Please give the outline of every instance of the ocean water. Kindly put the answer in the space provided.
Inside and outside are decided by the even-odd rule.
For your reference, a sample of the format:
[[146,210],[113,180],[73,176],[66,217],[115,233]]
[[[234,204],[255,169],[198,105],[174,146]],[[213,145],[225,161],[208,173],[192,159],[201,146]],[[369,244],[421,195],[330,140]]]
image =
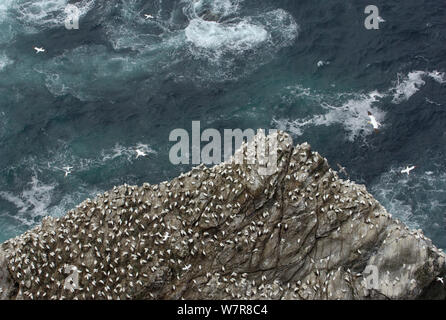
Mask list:
[[[191,131],[191,121],[200,120],[202,129],[279,128],[292,133],[295,144],[307,141],[336,168],[337,162],[345,166],[352,180],[362,184],[395,216],[413,228],[421,229],[441,248],[446,248],[446,3],[438,0],[374,1],[384,21],[377,30],[367,30],[364,26],[366,1],[262,0],[81,0],[0,0],[0,242],[17,235],[32,227],[46,215],[60,216],[84,199],[123,183],[135,184],[156,183],[172,178],[191,167],[186,165],[176,166],[169,163],[169,133],[178,127]],[[65,8],[70,2],[80,9],[79,30],[65,29]],[[367,111],[371,111],[383,125],[376,135],[368,123]],[[409,177],[399,172],[407,165],[417,165]],[[135,149],[144,149],[148,157],[136,157]],[[202,14],[211,12],[215,21],[204,20]],[[35,54],[34,46],[46,48],[46,53]],[[65,166],[73,167],[71,175],[65,176]],[[154,15],[154,19],[144,19],[145,13]]]

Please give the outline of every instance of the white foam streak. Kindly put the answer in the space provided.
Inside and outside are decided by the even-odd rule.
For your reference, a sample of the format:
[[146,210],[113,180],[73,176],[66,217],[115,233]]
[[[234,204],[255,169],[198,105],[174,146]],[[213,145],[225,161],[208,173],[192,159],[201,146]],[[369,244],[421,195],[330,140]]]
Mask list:
[[[142,13],[135,11],[133,7],[121,6],[120,11],[120,18],[128,23],[111,23],[104,21],[109,39],[115,49],[129,48],[139,53],[133,57],[146,66],[152,66],[156,70],[173,68],[182,63],[185,69],[182,74],[177,76],[176,80],[185,78],[201,82],[234,80],[247,74],[271,60],[279,50],[292,44],[298,36],[299,27],[293,17],[286,10],[279,9],[261,13],[255,16],[245,16],[240,13],[241,1],[230,0],[198,1],[184,0],[182,11],[174,10],[167,20],[157,13],[155,19],[146,20],[141,17]],[[148,33],[141,34],[138,30],[142,26]]]
[[297,97],[310,97],[318,103],[327,113],[308,117],[303,119],[287,120],[282,119],[273,121],[279,129],[287,130],[297,135],[302,135],[305,128],[312,126],[328,126],[336,124],[342,125],[347,133],[346,138],[352,142],[359,136],[364,136],[373,133],[373,127],[368,123],[369,119],[367,112],[371,111],[379,122],[383,121],[385,117],[385,113],[373,105],[385,96],[377,91],[371,92],[367,94],[356,94],[345,102],[340,102],[340,105],[335,105],[339,98],[348,94],[339,94],[337,98],[332,96],[328,97],[321,94],[315,94],[308,88],[304,88],[300,87],[294,88]]
[[404,77],[400,74],[398,74],[398,80],[396,86],[390,89],[389,91],[393,96],[392,103],[398,104],[409,99],[411,97],[417,92],[426,84],[425,79],[429,77],[441,84],[445,83],[445,74],[435,70],[431,72],[423,71],[413,71],[409,73]]
[[411,172],[410,176],[401,173],[402,166],[400,167],[393,167],[376,179],[372,184],[370,188],[371,192],[382,205],[397,218],[401,220],[413,229],[426,228],[432,232],[437,232],[442,233],[441,227],[444,223],[446,208],[446,173],[439,171],[422,171],[418,168]]
[[[10,33],[9,38],[13,37],[17,32],[24,33],[34,33],[38,31],[42,28],[59,28],[64,26],[67,17],[65,9],[70,2],[67,0],[9,0],[2,0],[0,4],[0,23],[4,23],[9,27],[13,26],[14,30],[5,30],[5,26],[3,26],[2,33]],[[94,4],[94,0],[83,0],[75,3],[76,7],[79,9],[80,17],[85,16]]]
[[206,21],[199,19],[193,19],[185,31],[187,40],[191,42],[198,47],[214,50],[219,49],[235,51],[242,51],[250,49],[268,39],[268,32],[260,26],[257,26],[244,21],[224,25],[213,21]]
[[[31,180],[18,194],[10,191],[0,191],[0,198],[13,204],[17,210],[14,215],[7,214],[9,218],[17,220],[22,225],[32,227],[38,220],[37,218],[49,215],[52,216],[62,216],[68,210],[72,208],[86,197],[102,191],[96,188],[88,189],[82,185],[78,186],[76,190],[64,195],[60,198],[54,196],[60,192],[57,180],[70,179],[76,179],[76,174],[105,166],[107,162],[116,161],[121,165],[123,161],[130,163],[137,161],[142,161],[143,157],[136,161],[136,149],[140,150],[148,154],[147,160],[152,155],[157,153],[149,145],[140,142],[128,147],[118,144],[113,148],[99,152],[96,157],[84,158],[73,156],[67,144],[63,144],[59,149],[52,152],[47,159],[38,159],[31,157],[26,158],[18,164],[4,169],[17,171],[21,167],[27,167],[31,169],[33,173]],[[47,174],[49,172],[53,182],[43,182],[37,177]],[[67,166],[73,167],[71,173],[67,178],[63,168]]]
[[33,176],[30,183],[28,184],[29,188],[22,191],[21,195],[15,195],[10,192],[0,191],[0,197],[14,204],[18,210],[18,215],[15,217],[23,223],[30,225],[33,223],[33,218],[46,215],[46,210],[50,205],[53,191],[56,185],[52,184],[44,184],[39,181],[36,176]]
[[206,10],[218,15],[223,18],[237,13],[239,9],[239,7],[243,0],[182,0],[186,4],[185,11],[186,15],[191,18],[197,17]]
[[7,66],[13,64],[14,61],[9,58],[5,53],[1,53],[3,54],[0,54],[0,72],[4,70]]
[[136,157],[136,150],[139,150],[147,154],[156,154],[157,152],[151,148],[148,144],[138,143],[134,146],[126,147],[121,145],[118,143],[110,150],[102,150],[101,155],[102,162],[113,160],[118,158],[122,158],[131,163]]
[[[373,133],[373,129],[369,122],[369,118],[367,112],[370,111],[385,129],[385,117],[386,113],[378,107],[378,103],[384,98],[391,97],[393,103],[398,104],[408,100],[426,84],[426,79],[431,79],[441,84],[446,83],[446,79],[445,72],[433,71],[414,71],[410,72],[405,76],[398,74],[398,79],[396,85],[382,92],[374,91],[364,94],[340,93],[336,95],[320,93],[300,85],[292,86],[286,88],[287,93],[283,99],[286,104],[293,104],[299,99],[304,99],[316,104],[326,112],[299,119],[273,119],[273,124],[281,130],[287,130],[296,135],[302,135],[306,128],[314,126],[328,126],[338,124],[343,126],[346,132],[346,139],[353,141],[359,137],[364,137]],[[344,97],[348,98],[347,102]],[[426,100],[430,103],[434,102]]]

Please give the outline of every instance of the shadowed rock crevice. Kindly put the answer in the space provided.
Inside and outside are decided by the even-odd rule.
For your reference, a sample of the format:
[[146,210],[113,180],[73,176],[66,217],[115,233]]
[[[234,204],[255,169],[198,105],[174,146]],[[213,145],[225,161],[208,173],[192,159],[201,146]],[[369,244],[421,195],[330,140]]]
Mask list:
[[[3,299],[287,299],[387,299],[445,298],[445,287],[436,278],[446,273],[445,256],[419,231],[410,230],[391,216],[361,185],[339,179],[326,160],[305,144],[294,147],[291,138],[283,132],[268,135],[268,142],[278,141],[277,164],[277,169],[262,175],[261,166],[248,160],[237,164],[234,159],[252,159],[252,147],[260,144],[265,137],[260,132],[251,143],[242,145],[231,160],[211,168],[200,166],[170,181],[154,185],[133,186],[123,185],[83,202],[61,218],[46,217],[39,226],[0,246],[0,284]],[[375,271],[373,281],[365,271],[368,267]]]

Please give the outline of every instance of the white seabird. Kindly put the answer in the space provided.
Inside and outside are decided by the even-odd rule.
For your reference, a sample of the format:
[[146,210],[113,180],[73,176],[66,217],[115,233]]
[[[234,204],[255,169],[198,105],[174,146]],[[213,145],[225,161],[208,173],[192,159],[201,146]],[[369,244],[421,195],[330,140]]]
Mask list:
[[62,169],[65,173],[65,177],[67,177],[69,173],[70,175],[71,171],[71,169],[74,167],[67,166],[65,167],[62,168]]
[[330,64],[330,62],[328,61],[323,61],[321,60],[317,62],[317,67],[320,68],[326,65]]
[[153,19],[154,17],[152,15],[148,14],[144,14],[146,20],[147,19]]
[[136,154],[136,158],[137,160],[140,156],[143,157],[147,156],[147,152],[146,154],[143,150],[137,149],[135,151],[137,155]]
[[407,175],[410,175],[410,172],[416,168],[416,166],[406,166],[406,168],[402,170],[401,169],[401,173],[407,173]]
[[443,285],[444,283],[443,277],[437,277],[436,280],[442,283]]
[[36,53],[45,52],[45,49],[43,47],[39,48],[40,47],[34,47],[34,50],[36,50]]
[[370,119],[369,123],[373,126],[375,133],[376,133],[380,132],[378,130],[381,125],[376,119],[370,111],[368,111],[368,115]]
[[338,169],[339,167],[339,172],[344,174],[344,175],[348,177],[349,176],[347,172],[345,167],[343,167],[338,163],[337,162]]

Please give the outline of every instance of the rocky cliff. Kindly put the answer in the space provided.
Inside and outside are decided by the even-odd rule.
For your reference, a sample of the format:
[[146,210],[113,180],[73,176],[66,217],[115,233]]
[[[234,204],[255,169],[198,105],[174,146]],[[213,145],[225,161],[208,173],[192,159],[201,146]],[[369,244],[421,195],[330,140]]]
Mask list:
[[[366,190],[364,186],[340,179],[323,158],[306,144],[294,146],[288,134],[280,132],[267,138],[278,142],[277,169],[267,175],[259,174],[259,164],[226,162],[212,168],[201,166],[168,182],[155,185],[132,186],[124,185],[85,201],[61,218],[46,217],[40,225],[18,237],[0,245],[0,294],[3,299],[339,299],[385,299],[446,298],[446,288],[439,279],[446,274],[445,256],[418,230],[410,230],[402,223],[394,219]],[[245,155],[250,149],[244,144],[234,157]],[[259,144],[260,133],[250,145]]]

